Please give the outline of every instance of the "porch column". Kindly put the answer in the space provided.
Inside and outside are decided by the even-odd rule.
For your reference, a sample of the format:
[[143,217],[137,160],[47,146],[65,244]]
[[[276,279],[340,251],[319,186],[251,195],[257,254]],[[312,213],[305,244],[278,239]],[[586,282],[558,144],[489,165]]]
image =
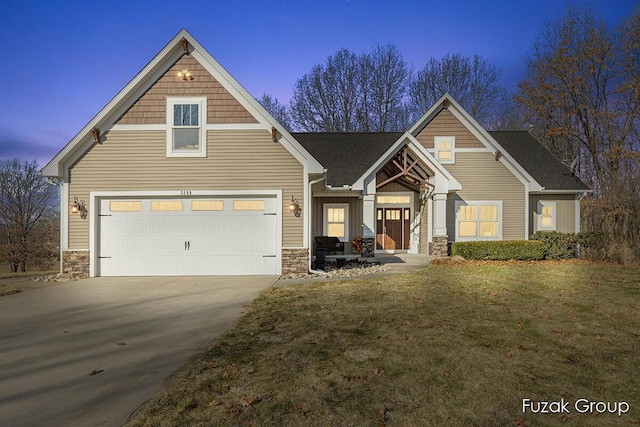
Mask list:
[[375,229],[376,225],[375,206],[375,194],[363,195],[363,211],[362,248],[361,257],[371,257],[375,256]]
[[446,256],[448,251],[447,242],[448,239],[447,234],[447,211],[446,207],[447,197],[447,193],[436,193],[433,197],[433,243],[431,253],[432,255],[441,256]]

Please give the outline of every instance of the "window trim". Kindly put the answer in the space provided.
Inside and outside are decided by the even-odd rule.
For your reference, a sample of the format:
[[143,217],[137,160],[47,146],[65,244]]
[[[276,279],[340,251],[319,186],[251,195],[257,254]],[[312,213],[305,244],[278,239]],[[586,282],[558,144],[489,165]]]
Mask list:
[[342,242],[349,242],[349,205],[348,203],[323,203],[323,236],[328,236],[328,224],[329,226],[328,218],[328,209],[333,208],[344,208],[344,232],[345,234],[344,238],[338,238]]
[[[167,97],[166,108],[166,157],[207,157],[207,133],[206,129],[207,109],[207,97]],[[198,115],[200,146],[198,150],[173,150],[173,132],[174,126],[173,122],[174,118],[174,106],[180,104],[198,104],[199,108]]]
[[[473,200],[469,201],[461,200],[455,200],[455,241],[491,241],[502,240],[503,220],[503,204],[502,200]],[[460,237],[459,223],[460,217],[459,212],[461,206],[477,206],[477,211],[476,216],[477,234],[479,234],[481,206],[485,205],[497,205],[497,237],[484,237],[477,235],[473,237]]]
[[[434,136],[434,157],[442,164],[455,164],[455,136]],[[444,142],[448,140],[451,144],[450,151],[451,155],[449,160],[441,160],[439,157],[440,146],[440,142]]]
[[[536,231],[557,231],[557,205],[556,201],[540,200],[537,204],[537,210],[536,214],[537,226]],[[551,207],[552,209],[551,220],[552,218],[552,225],[549,227],[544,227],[542,224],[542,207]]]

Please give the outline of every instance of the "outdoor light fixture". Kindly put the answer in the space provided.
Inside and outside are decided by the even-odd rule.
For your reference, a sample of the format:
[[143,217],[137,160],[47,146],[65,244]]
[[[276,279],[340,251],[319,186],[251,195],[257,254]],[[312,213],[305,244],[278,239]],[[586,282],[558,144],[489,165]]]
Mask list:
[[186,81],[193,80],[193,77],[188,69],[182,69],[181,71],[177,73],[177,76],[181,78]]
[[292,197],[289,205],[289,209],[296,217],[300,217],[302,209],[301,208],[299,204],[299,200],[292,195]]
[[85,206],[85,201],[83,200],[78,200],[78,196],[74,196],[73,203],[71,206],[71,213],[75,214],[80,213],[80,217],[85,220],[88,212]]

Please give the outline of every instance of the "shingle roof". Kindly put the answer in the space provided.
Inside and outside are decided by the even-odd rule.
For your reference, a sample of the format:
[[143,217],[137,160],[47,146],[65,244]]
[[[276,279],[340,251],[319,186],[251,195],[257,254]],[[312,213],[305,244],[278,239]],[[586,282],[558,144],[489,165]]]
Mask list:
[[528,132],[524,131],[492,131],[488,133],[508,152],[508,154],[512,157],[541,185],[547,190],[587,190],[589,189],[579,178],[574,175],[570,169],[557,158]]
[[[358,133],[335,132],[337,133],[292,133],[293,137],[327,169],[327,184],[336,187],[353,184],[370,167],[380,158],[385,151],[401,137],[402,132]],[[570,169],[559,160],[527,131],[493,131],[489,133],[537,182],[548,190],[574,190],[579,191],[588,190],[587,186],[572,173]]]
[[293,137],[327,169],[327,184],[336,187],[353,184],[370,167],[383,155],[386,150],[398,140],[403,132],[387,132],[373,133],[359,132],[351,133],[337,132],[335,133],[292,133]]

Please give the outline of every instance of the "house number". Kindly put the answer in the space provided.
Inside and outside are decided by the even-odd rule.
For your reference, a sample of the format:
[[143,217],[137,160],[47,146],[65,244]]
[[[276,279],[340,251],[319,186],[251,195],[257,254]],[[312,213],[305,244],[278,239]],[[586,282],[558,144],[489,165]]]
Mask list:
[[188,196],[192,194],[192,191],[190,190],[181,190],[180,194],[184,196]]

